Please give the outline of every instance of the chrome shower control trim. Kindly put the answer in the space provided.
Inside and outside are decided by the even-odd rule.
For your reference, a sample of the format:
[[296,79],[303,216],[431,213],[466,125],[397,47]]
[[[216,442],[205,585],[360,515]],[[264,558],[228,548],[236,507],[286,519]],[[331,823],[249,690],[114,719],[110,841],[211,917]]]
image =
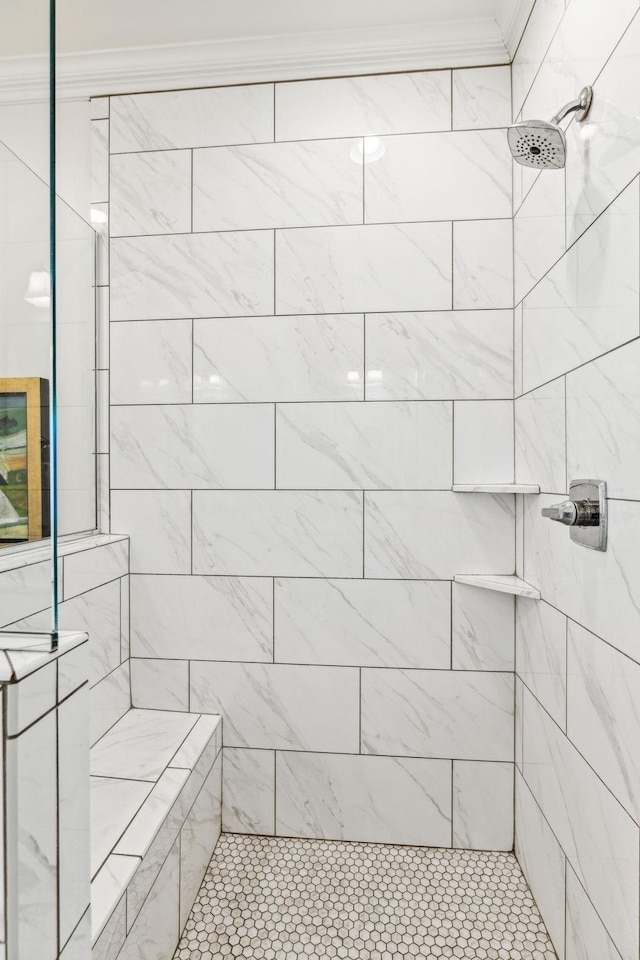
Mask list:
[[607,538],[607,515],[606,482],[597,480],[575,480],[570,483],[568,500],[542,509],[542,516],[571,527],[570,536],[572,540],[591,549],[605,551]]

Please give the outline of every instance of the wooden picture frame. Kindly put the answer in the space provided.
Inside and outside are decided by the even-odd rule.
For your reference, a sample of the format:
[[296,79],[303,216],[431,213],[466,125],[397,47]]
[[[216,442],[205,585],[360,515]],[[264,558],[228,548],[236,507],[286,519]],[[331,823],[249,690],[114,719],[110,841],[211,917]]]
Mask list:
[[50,536],[49,403],[49,380],[28,376],[27,378],[0,378],[0,544],[5,545],[41,539]]

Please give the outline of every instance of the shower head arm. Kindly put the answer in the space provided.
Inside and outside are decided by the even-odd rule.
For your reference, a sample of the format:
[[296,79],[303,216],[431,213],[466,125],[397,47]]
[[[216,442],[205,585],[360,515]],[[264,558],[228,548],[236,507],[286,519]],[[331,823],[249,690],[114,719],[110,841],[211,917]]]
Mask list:
[[590,109],[592,98],[592,89],[589,85],[582,89],[577,99],[564,105],[552,119],[551,122],[557,125],[562,120],[570,113],[576,111],[576,120],[581,121],[585,119]]

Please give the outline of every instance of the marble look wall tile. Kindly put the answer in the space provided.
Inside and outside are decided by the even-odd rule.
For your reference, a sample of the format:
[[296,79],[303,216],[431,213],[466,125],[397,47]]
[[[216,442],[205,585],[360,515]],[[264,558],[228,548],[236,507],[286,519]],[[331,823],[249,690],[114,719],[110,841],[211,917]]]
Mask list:
[[511,71],[508,65],[467,69],[459,69],[452,72],[452,86],[453,100],[452,105],[453,129],[503,127],[511,123]]
[[640,342],[636,340],[570,373],[566,379],[567,401],[567,445],[568,477],[586,476],[603,477],[607,480],[607,496],[640,500]]
[[446,760],[401,759],[396,757],[322,755],[289,752],[277,754],[277,788],[276,835],[311,837],[338,840],[444,846],[451,844],[451,762]]
[[89,674],[89,642],[84,643],[67,652],[57,660],[57,680],[58,702],[62,701],[80,686],[87,681]]
[[132,625],[131,650],[133,657],[180,658],[202,660],[268,661],[272,659],[273,627],[272,581],[265,577],[240,578],[219,576],[213,577],[133,576],[131,583]]
[[56,713],[50,712],[19,736],[6,742],[6,782],[13,785],[6,795],[6,816],[9,827],[6,833],[6,861],[8,874],[6,892],[7,945],[11,956],[38,957],[44,960],[54,960],[57,953],[57,869],[58,863],[56,741]]
[[638,945],[639,829],[570,742],[531,696],[527,694],[524,704],[524,750],[523,767],[525,780],[538,803],[544,804],[545,816],[580,881],[590,891],[590,897],[624,960],[629,960],[637,955]]
[[514,314],[513,347],[514,383],[514,394],[516,398],[522,393],[523,385],[523,305],[519,304],[515,307]]
[[540,516],[540,509],[557,501],[557,496],[542,496],[525,507],[525,532],[527,547],[525,566],[525,579],[541,589],[542,594],[548,602],[635,660],[640,662],[640,580],[637,545],[640,534],[640,503],[609,500],[610,524],[607,551],[603,553],[584,549],[566,537],[566,530]]
[[43,610],[51,606],[51,562],[43,562],[0,572],[0,588],[3,600],[0,618],[3,627],[13,623],[31,615],[34,611]]
[[548,175],[540,177],[535,183],[517,212],[513,222],[514,236],[514,273],[515,303],[519,303],[530,290],[565,252],[565,178],[562,171],[551,171]]
[[118,579],[128,574],[128,561],[129,545],[127,537],[105,545],[63,556],[64,582],[64,592],[63,597],[65,601],[77,595],[84,593],[112,580]]
[[102,933],[93,945],[91,954],[92,960],[115,960],[124,944],[126,936],[126,895],[123,895]]
[[365,165],[365,220],[369,223],[413,221],[484,219],[511,216],[511,156],[502,130],[423,134],[383,138],[381,142],[384,152],[378,160]]
[[90,101],[90,116],[92,120],[107,119],[109,118],[109,111],[110,97],[92,97]]
[[184,927],[212,856],[221,831],[222,783],[222,755],[219,755],[185,821],[180,834],[180,930]]
[[125,778],[156,781],[198,719],[192,715],[175,712],[152,710],[130,710],[91,750],[91,776],[102,778],[115,776]]
[[513,314],[511,310],[489,311],[442,312],[368,315],[366,319],[366,353],[367,359],[366,386],[368,399],[407,400],[512,398],[513,394],[512,342]]
[[514,607],[514,597],[508,595],[480,589],[459,583],[452,583],[452,668],[459,670],[484,670],[507,671],[514,670],[514,633],[513,629]]
[[616,196],[636,175],[640,166],[639,125],[637,106],[633,92],[640,82],[640,59],[638,52],[640,41],[640,19],[636,16],[595,83],[593,105],[586,124],[572,123],[567,132],[568,141],[567,164],[567,227],[569,243],[579,236]]
[[516,855],[544,919],[548,931],[560,960],[564,959],[565,931],[565,854],[520,773],[516,769],[515,780],[515,821],[516,825],[515,842]]
[[370,578],[429,579],[451,579],[456,573],[512,573],[514,565],[514,497],[506,495],[463,496],[454,492],[378,492],[365,494],[365,575]]
[[631,661],[590,632],[570,621],[568,625],[567,676],[567,735],[611,791],[635,820],[640,822],[640,764],[637,753],[637,745],[640,732],[640,665]]
[[455,402],[454,407],[454,483],[461,484],[513,482],[514,476],[514,424],[513,402],[509,400],[497,401],[483,401]]
[[454,760],[453,765],[453,846],[469,849],[512,851],[514,830],[514,791],[513,766],[511,762],[498,763]]
[[111,343],[110,400],[114,404],[190,403],[192,398],[192,321],[188,319],[151,322],[143,321],[112,324],[110,332]]
[[193,198],[194,231],[297,227],[363,223],[363,151],[357,149],[361,141],[347,140],[315,140],[304,143],[278,143],[195,150],[193,160],[194,193]]
[[83,960],[90,955],[92,946],[91,929],[91,911],[88,907],[85,913],[70,937],[63,946],[60,953],[60,960]]
[[188,660],[169,660],[141,658],[133,658],[130,662],[132,695],[132,706],[149,709],[187,711],[189,706]]
[[142,908],[129,932],[124,946],[119,956],[119,960],[156,960],[160,957],[172,956],[179,939],[180,860],[180,844],[176,840]]
[[349,577],[362,575],[362,495],[350,491],[194,491],[193,573],[210,573],[243,576],[318,576]]
[[134,779],[128,780],[103,776],[92,776],[90,780],[91,796],[91,876],[95,877],[125,830],[151,792],[154,783]]
[[359,676],[356,668],[308,666],[195,662],[191,663],[191,710],[220,713],[224,718],[224,738],[226,746],[358,753],[359,746]]
[[483,309],[513,307],[513,232],[511,219],[497,220],[469,220],[455,223],[453,231],[453,309]]
[[191,569],[191,491],[185,490],[113,490],[111,494],[111,513],[113,529],[126,530],[131,539],[131,554],[130,561],[132,573],[163,574],[189,574]]
[[60,943],[65,944],[90,904],[90,806],[89,783],[89,688],[85,685],[60,705],[57,712],[58,730],[57,760],[58,764],[58,807],[59,861],[58,865],[59,929]]
[[273,84],[257,84],[111,97],[111,149],[114,153],[269,141],[273,139]]
[[25,678],[19,683],[8,684],[6,688],[6,736],[14,736],[20,733],[47,712],[55,707],[57,694],[57,676],[56,663],[50,663]]
[[572,99],[586,82],[597,77],[638,8],[636,0],[621,0],[607,17],[603,17],[601,4],[596,0],[571,0],[539,68],[523,106],[524,116],[545,116],[559,105]]
[[195,772],[208,772],[222,747],[222,730],[223,722],[221,717],[216,715],[204,715],[199,718],[190,732],[172,758],[170,764],[171,768],[186,769]]
[[218,234],[176,235],[116,239],[111,244],[111,320],[169,319],[189,317],[252,315],[265,315],[273,311],[273,237],[269,231],[243,231]]
[[620,955],[583,888],[577,879],[572,869],[568,866],[567,871],[566,914],[567,934],[566,960],[589,960],[592,956],[603,960],[619,960]]
[[532,602],[525,599],[516,601],[516,670],[517,674],[559,726],[566,730],[567,646],[567,617],[544,601]]
[[276,309],[279,314],[414,310],[442,310],[451,307],[451,227],[449,223],[404,223],[406,224],[315,228],[279,232],[276,237],[277,280],[276,285]]
[[511,674],[468,671],[371,670],[365,668],[362,672],[362,748],[364,753],[400,756],[433,757],[473,760],[513,761],[513,678]]
[[275,831],[275,756],[273,751],[263,750],[240,749],[225,747],[223,754],[223,789],[222,828],[225,832],[246,833],[261,835],[273,835]]
[[91,143],[91,159],[90,163],[91,171],[91,203],[105,203],[109,201],[109,119],[101,119],[92,122],[90,131]]
[[89,634],[89,680],[92,687],[121,663],[120,585],[119,580],[115,580],[65,602],[59,605],[59,619],[61,630],[82,630]]
[[[515,438],[516,478],[517,482],[538,484],[543,492],[556,492],[562,495],[567,489],[565,393],[565,379],[558,378],[516,399],[515,404]],[[587,476],[577,471],[571,471],[571,476]]]
[[524,302],[523,327],[524,362],[523,375],[524,390],[529,390],[568,371],[637,336],[640,330],[638,312],[638,182],[634,181],[605,212],[534,289]]
[[515,120],[520,112],[525,99],[555,32],[564,14],[566,0],[538,0],[534,5],[525,31],[513,61],[512,68],[513,120]]
[[290,140],[378,135],[451,129],[451,76],[449,71],[432,71],[276,84],[276,140]]
[[120,612],[121,628],[121,662],[129,658],[130,644],[130,579],[128,576],[120,580],[121,592]]
[[111,158],[110,173],[110,228],[112,237],[154,234],[187,233],[191,230],[191,150],[178,151],[164,150],[163,151],[119,155]]
[[450,668],[450,586],[447,582],[417,581],[278,579],[275,585],[275,660],[282,662],[291,662],[387,667]]
[[[194,398],[195,402],[364,400],[363,345],[364,318],[360,316],[326,316],[239,318],[194,321]],[[251,356],[247,356],[247,343],[251,343]]]
[[131,704],[129,661],[123,663],[95,686],[91,689],[90,698],[90,739],[92,745],[96,743],[129,709]]
[[[141,859],[137,857],[110,855],[91,883],[91,916],[92,938],[94,942],[101,936],[103,930],[111,926],[112,917],[119,915],[123,893],[140,865]],[[123,926],[127,919],[123,918]]]
[[270,405],[229,405],[180,405],[113,407],[111,413],[111,488],[229,488],[274,487],[274,411]]
[[287,404],[278,407],[276,421],[276,486],[280,488],[312,489],[441,489],[450,487],[452,471],[451,451],[453,427],[452,404],[441,401],[432,403],[418,402]]

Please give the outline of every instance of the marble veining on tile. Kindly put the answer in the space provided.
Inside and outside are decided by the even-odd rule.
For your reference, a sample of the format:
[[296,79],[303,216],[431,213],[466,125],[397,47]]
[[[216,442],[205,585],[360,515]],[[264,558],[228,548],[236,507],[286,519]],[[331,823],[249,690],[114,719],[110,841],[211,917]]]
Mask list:
[[149,711],[133,709],[93,747],[91,759],[91,773],[97,777],[118,777],[141,781],[156,781],[197,720],[193,715],[163,711]]
[[251,956],[258,960],[276,957],[339,957],[372,960],[404,956],[477,958],[494,956],[524,960],[557,960],[539,913],[513,854],[318,840],[259,837],[223,833],[177,948],[174,960]]

